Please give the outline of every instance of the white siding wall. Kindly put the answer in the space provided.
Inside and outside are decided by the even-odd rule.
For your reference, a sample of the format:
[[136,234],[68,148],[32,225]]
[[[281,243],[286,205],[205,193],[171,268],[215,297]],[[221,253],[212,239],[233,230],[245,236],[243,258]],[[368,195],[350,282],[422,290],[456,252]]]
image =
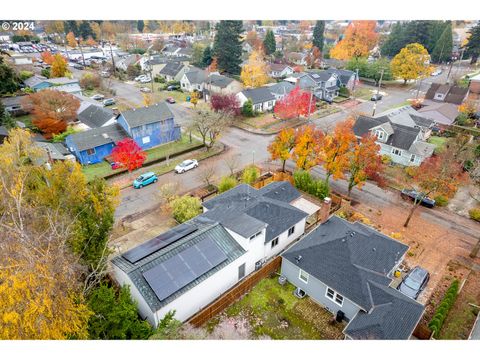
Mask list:
[[271,245],[271,241],[265,244],[265,251],[264,255],[266,258],[270,258],[276,255],[282,251],[286,248],[294,241],[300,237],[304,233],[305,229],[305,223],[306,219],[303,219],[295,225],[294,233],[290,236],[288,236],[288,230],[280,235],[278,245],[272,249]]

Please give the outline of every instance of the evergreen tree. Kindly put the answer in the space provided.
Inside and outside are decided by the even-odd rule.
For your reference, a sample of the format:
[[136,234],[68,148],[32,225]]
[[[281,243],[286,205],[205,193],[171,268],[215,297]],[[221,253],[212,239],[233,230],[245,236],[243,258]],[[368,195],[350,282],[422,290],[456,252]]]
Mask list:
[[143,20],[138,20],[137,23],[137,29],[140,33],[144,33],[143,32],[145,25]]
[[15,92],[19,88],[18,82],[18,78],[13,69],[8,64],[3,61],[3,57],[0,56],[0,95],[2,95]]
[[206,68],[207,67],[212,63],[212,50],[210,46],[208,46],[204,49],[202,59],[202,67]]
[[9,112],[5,109],[2,103],[0,101],[0,126],[4,126],[7,130],[9,130],[17,126],[16,122]]
[[263,42],[265,51],[266,54],[269,55],[273,54],[276,50],[276,43],[273,31],[272,30],[268,30],[266,34],[265,38]]
[[232,74],[239,74],[241,69],[240,67],[242,50],[242,43],[240,39],[240,35],[243,31],[242,26],[242,21],[230,20],[221,20],[216,27],[216,32],[213,50],[214,54],[217,58],[219,70]]
[[465,57],[471,57],[471,64],[475,64],[480,54],[480,24],[479,22],[476,26],[469,30],[470,38],[469,36],[468,42],[465,46]]
[[324,35],[325,21],[323,20],[317,20],[316,24],[313,31],[313,47],[317,47],[321,52],[323,52],[324,40]]
[[94,39],[96,38],[96,34],[93,31],[91,27],[89,22],[85,21],[82,21],[78,29],[79,35],[85,40],[91,37]]
[[114,288],[106,285],[102,285],[91,292],[88,301],[89,308],[95,313],[90,319],[88,325],[88,330],[90,339],[104,339],[108,340],[119,339],[147,339],[153,334],[153,329],[147,321],[140,320],[138,316],[136,304],[131,300],[129,288],[124,286],[117,293]]
[[381,54],[384,56],[393,57],[403,48],[405,44],[407,44],[405,31],[406,27],[403,23],[398,22],[393,25],[390,33],[386,40],[381,47]]
[[68,34],[69,32],[73,32],[74,35],[77,36],[79,35],[79,30],[77,25],[77,21],[73,20],[68,20],[70,21],[64,21],[64,30],[65,34]]
[[426,47],[430,54],[433,52],[437,44],[445,29],[448,25],[448,22],[442,21],[432,21],[432,24],[430,28],[430,34],[428,44],[426,44]]
[[452,27],[451,21],[448,21],[444,27],[444,29],[435,46],[431,54],[431,58],[433,62],[438,63],[450,61],[453,48],[453,44]]

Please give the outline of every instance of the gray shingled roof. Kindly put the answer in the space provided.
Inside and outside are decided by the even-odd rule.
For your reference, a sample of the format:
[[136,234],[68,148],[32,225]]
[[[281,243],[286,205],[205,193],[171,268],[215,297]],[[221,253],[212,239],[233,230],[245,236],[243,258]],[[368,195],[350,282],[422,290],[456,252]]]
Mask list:
[[393,340],[408,340],[415,328],[424,312],[424,306],[416,301],[404,295],[395,289],[372,282],[369,282],[369,286],[370,292],[374,306],[372,310],[368,313],[361,311],[352,319],[344,330],[344,333],[353,339],[370,339]]
[[348,82],[352,76],[353,75],[355,75],[355,72],[348,70],[338,69],[334,68],[330,68],[326,70],[329,73],[338,75],[340,81],[342,85],[346,86]]
[[[373,229],[361,223],[351,223],[336,216],[332,216],[328,221],[321,225],[284,253],[282,257],[294,264],[367,311],[373,307],[369,286],[369,282],[375,282],[382,285],[388,286],[392,280],[387,276],[402,258],[409,247],[388,237]],[[301,255],[300,261],[296,260]]]
[[223,75],[217,74],[211,74],[207,79],[206,81],[210,84],[217,87],[224,88],[234,81],[234,79]]
[[121,113],[125,119],[130,128],[134,128],[140,126],[148,124],[168,120],[166,119],[171,119],[175,116],[173,114],[165,102],[161,102],[156,104],[140,108],[128,110]]
[[257,104],[275,100],[275,96],[272,94],[268,87],[258,87],[260,88],[255,88],[243,90],[242,93],[246,98],[251,100],[253,104]]
[[93,104],[91,104],[81,112],[77,116],[78,120],[91,128],[95,128],[102,127],[106,122],[110,120],[115,116],[112,110],[107,108],[98,106]]
[[289,94],[295,87],[292,83],[285,81],[283,81],[270,86],[269,85],[269,90],[274,94],[284,95],[285,94]]
[[425,95],[425,99],[437,101],[434,98],[436,93],[446,94],[445,100],[442,102],[449,103],[459,105],[461,104],[467,95],[469,90],[468,88],[463,88],[458,86],[445,84],[432,83],[430,87],[427,91]]
[[111,143],[115,144],[120,141],[128,137],[128,135],[125,131],[119,124],[116,123],[111,125],[103,127],[97,128],[92,129],[77,133],[72,134],[68,136],[76,146],[78,151],[90,149],[103,145]]
[[218,221],[224,226],[244,237],[249,237],[259,231],[266,227],[266,235],[265,242],[270,241],[309,215],[289,204],[290,202],[300,197],[300,193],[289,182],[274,182],[259,190],[245,184],[242,184],[204,203],[203,206],[208,210],[202,215],[213,220]]
[[190,83],[193,84],[201,84],[205,82],[207,78],[208,74],[206,71],[198,68],[193,68],[186,72],[185,75]]
[[165,66],[160,70],[159,74],[172,76],[173,77],[177,75],[183,68],[185,66],[183,63],[179,62],[167,62]]
[[368,133],[373,128],[385,124],[389,124],[386,126],[391,126],[393,130],[393,134],[389,136],[388,140],[385,144],[404,150],[409,150],[415,141],[418,135],[421,130],[418,128],[414,128],[397,124],[391,122],[387,116],[377,117],[379,118],[373,118],[365,116],[359,116],[354,125],[353,130],[356,136],[362,136]]
[[[114,257],[112,263],[126,273],[134,284],[153,312],[155,312],[214,274],[244,254],[245,251],[237,242],[220,224],[207,220],[202,215],[186,222],[196,226],[198,230],[187,236],[157,251],[133,264],[121,256]],[[227,260],[215,267],[166,298],[162,301],[159,300],[143,276],[143,273],[153,268],[186,249],[206,239],[212,239],[227,257]]]
[[327,71],[318,71],[314,72],[311,72],[307,73],[307,77],[308,75],[313,81],[317,83],[322,82],[328,81],[331,78],[332,74]]

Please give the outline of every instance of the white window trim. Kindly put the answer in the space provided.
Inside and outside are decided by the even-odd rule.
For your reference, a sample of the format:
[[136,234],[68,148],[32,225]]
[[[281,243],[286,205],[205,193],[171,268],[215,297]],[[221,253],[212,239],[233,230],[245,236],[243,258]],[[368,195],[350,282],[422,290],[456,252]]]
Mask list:
[[379,140],[383,140],[384,138],[384,132],[381,130],[375,130],[375,134]]
[[257,237],[261,235],[262,233],[262,231],[259,232],[255,234],[250,237],[250,240],[252,240]]
[[[288,229],[287,235],[288,237],[292,236],[295,232],[295,225],[293,226],[292,227]],[[290,233],[290,229],[291,230],[293,229],[292,233]]]
[[[96,153],[96,149],[94,148],[90,148],[92,149],[87,149],[86,152],[87,155],[89,156],[97,154]],[[89,151],[94,151],[90,153],[89,152]]]
[[[301,269],[299,269],[299,280],[300,280],[305,283],[308,284],[309,276],[309,274],[303,270]],[[302,278],[302,273],[305,276],[306,280]]]
[[[344,298],[345,300],[344,296],[338,293],[334,290],[328,287],[327,286],[325,293],[325,297],[327,298],[336,304],[341,307],[343,306]],[[332,293],[333,291],[333,298],[332,298],[329,296],[328,295],[329,289]],[[341,298],[341,300],[338,299],[339,295]]]
[[[391,153],[397,156],[402,156],[402,150],[396,148],[392,148],[392,149]],[[398,154],[394,152],[396,152],[397,150]]]
[[142,142],[143,144],[147,144],[151,142],[150,136],[146,136],[142,138]]
[[416,158],[416,155],[415,154],[411,154],[410,158],[410,162],[415,162]]
[[[279,242],[279,237],[274,238],[271,242],[271,248],[276,248],[274,247],[278,246]],[[276,241],[276,244],[273,243]]]

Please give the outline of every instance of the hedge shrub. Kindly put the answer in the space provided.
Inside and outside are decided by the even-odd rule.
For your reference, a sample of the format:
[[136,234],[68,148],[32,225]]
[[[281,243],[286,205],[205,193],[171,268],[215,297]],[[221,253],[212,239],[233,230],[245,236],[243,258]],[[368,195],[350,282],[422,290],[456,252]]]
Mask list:
[[451,284],[435,312],[433,317],[428,326],[431,330],[437,334],[439,333],[443,325],[444,321],[455,301],[458,294],[459,282],[456,278]]
[[446,206],[448,203],[448,198],[442,195],[439,195],[434,198],[435,202],[436,205],[442,207]]
[[228,176],[224,176],[220,181],[218,186],[218,190],[221,194],[222,193],[229,190],[233,188],[237,185],[237,181],[234,177]]
[[302,170],[298,170],[293,175],[295,187],[312,195],[322,200],[330,195],[330,190],[328,185],[325,181],[320,179],[316,180],[313,178],[309,172]]
[[469,214],[470,218],[476,221],[479,221],[480,223],[480,208],[474,208],[469,210]]

